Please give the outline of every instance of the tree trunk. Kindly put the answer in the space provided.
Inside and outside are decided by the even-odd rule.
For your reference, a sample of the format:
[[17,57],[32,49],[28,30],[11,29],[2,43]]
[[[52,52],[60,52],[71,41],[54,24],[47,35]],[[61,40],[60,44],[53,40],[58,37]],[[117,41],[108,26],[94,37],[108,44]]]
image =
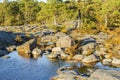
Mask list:
[[104,18],[105,16],[105,27],[109,26],[108,25],[108,23],[107,14],[105,14]]
[[54,15],[54,25],[57,25],[56,15]]

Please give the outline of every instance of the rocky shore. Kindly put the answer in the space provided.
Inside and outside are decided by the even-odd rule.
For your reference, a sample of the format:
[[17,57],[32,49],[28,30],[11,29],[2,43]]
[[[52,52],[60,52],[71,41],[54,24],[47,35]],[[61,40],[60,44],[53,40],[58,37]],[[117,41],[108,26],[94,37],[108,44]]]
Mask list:
[[[120,29],[114,31],[109,33],[107,33],[100,31],[95,34],[91,34],[81,33],[82,32],[78,30],[66,31],[65,33],[63,32],[50,29],[44,26],[43,27],[31,26],[7,26],[5,27],[0,27],[0,57],[4,57],[6,55],[10,52],[17,50],[19,54],[20,55],[27,58],[36,58],[41,55],[45,54],[49,59],[60,59],[65,61],[78,62],[82,63],[85,66],[93,67],[97,62],[101,62],[104,65],[109,66],[120,67],[120,33]],[[87,75],[88,76],[83,76],[78,72],[76,72],[72,66],[68,67],[64,66],[66,67],[62,67],[57,71],[58,75],[50,79],[53,80],[108,80],[106,79],[113,80],[119,80],[120,78],[120,71],[114,71],[116,70],[109,71],[111,70],[106,70],[98,69],[94,71],[89,71],[89,73],[85,75]]]

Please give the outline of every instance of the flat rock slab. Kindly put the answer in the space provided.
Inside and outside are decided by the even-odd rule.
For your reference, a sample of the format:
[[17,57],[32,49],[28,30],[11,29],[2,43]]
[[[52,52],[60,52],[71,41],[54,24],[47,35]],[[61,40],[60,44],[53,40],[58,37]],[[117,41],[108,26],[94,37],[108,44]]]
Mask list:
[[96,70],[96,71],[92,73],[90,78],[87,79],[89,80],[120,80],[120,71],[112,70],[105,70],[100,69]]

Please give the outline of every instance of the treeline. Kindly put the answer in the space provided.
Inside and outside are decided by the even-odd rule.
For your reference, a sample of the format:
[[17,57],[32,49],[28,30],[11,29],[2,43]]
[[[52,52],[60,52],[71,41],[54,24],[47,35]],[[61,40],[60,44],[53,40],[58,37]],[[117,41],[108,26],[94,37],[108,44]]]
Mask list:
[[92,29],[98,27],[120,27],[120,0],[79,0],[75,1],[75,0],[64,1],[64,2],[61,0],[48,0],[48,2],[47,3],[41,2],[36,1],[38,0],[21,0],[13,1],[9,2],[8,0],[4,0],[4,2],[2,3],[0,3],[0,25],[4,26],[8,25],[12,26],[16,25],[33,24],[41,24],[47,25],[47,24],[51,25],[55,25],[55,26],[59,24],[63,25],[66,22],[70,22],[72,21],[77,23],[77,27],[79,28]]

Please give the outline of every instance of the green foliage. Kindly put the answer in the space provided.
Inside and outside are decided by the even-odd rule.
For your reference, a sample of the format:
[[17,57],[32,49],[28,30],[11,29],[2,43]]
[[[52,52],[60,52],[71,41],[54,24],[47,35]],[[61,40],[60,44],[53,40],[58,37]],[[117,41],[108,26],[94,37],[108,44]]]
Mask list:
[[[40,24],[49,26],[57,30],[61,30],[67,26],[65,26],[63,25],[65,22],[76,21],[80,21],[77,23],[81,24],[76,26],[81,29],[91,29],[98,28],[102,26],[103,28],[116,27],[120,27],[120,0],[79,0],[75,2],[75,0],[71,0],[64,2],[62,1],[64,0],[48,0],[48,2],[47,3],[41,2],[36,1],[38,0],[23,0],[13,1],[9,2],[8,0],[4,0],[4,2],[2,3],[0,3],[0,25],[15,25],[32,24],[30,23],[36,24],[40,23]],[[60,24],[63,26],[59,27],[55,27],[59,24]],[[50,26],[51,24],[52,26],[52,27]]]

